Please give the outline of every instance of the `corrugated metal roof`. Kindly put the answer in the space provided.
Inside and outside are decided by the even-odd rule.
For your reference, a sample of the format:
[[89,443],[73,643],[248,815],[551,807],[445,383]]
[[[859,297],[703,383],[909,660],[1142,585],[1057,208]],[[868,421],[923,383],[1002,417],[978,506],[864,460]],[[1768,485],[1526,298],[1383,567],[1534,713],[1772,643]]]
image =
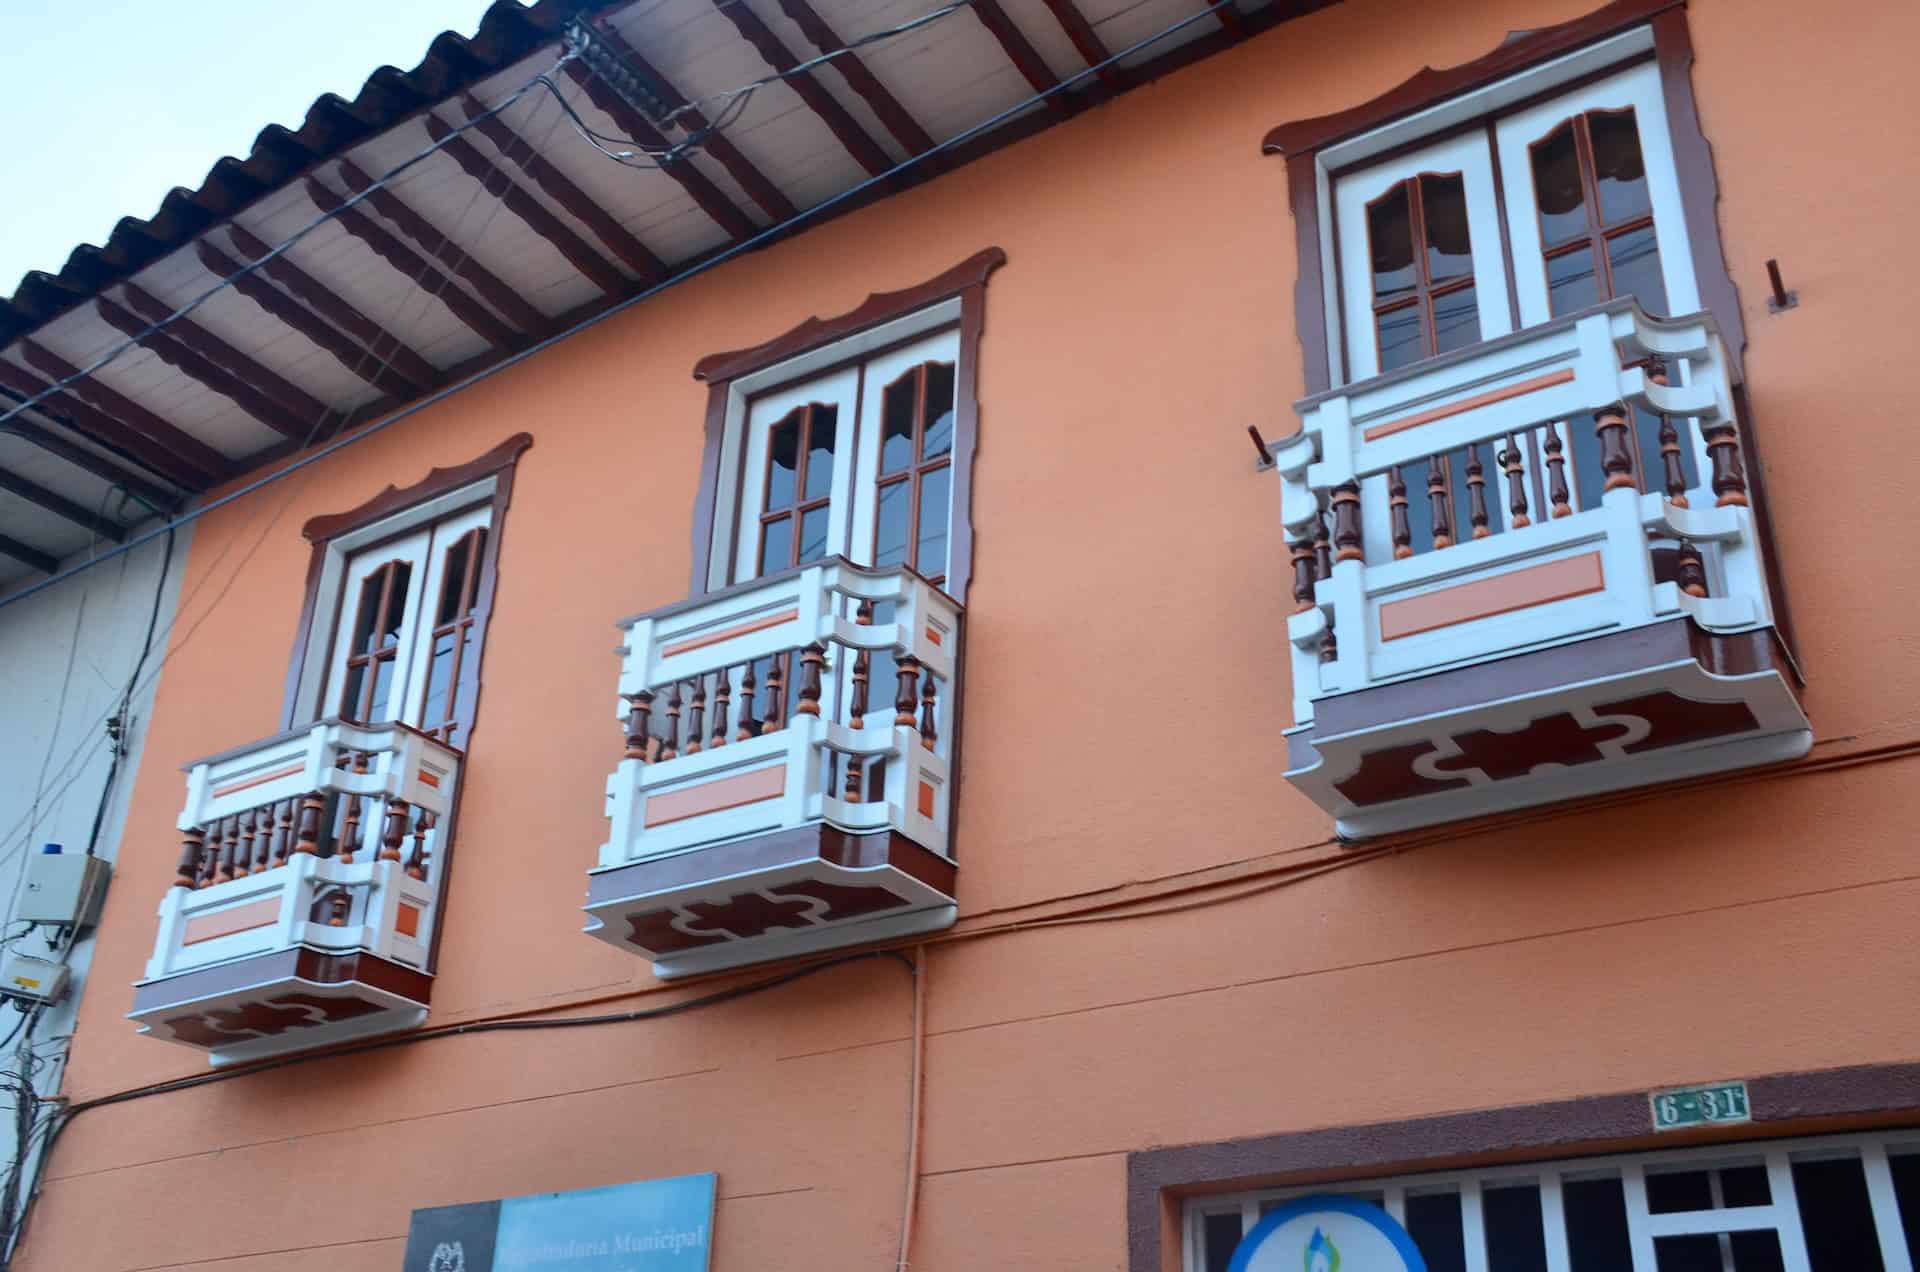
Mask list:
[[529,8],[513,0],[494,0],[471,39],[449,29],[434,39],[421,63],[409,72],[385,65],[373,72],[352,101],[328,93],[315,100],[298,130],[270,124],[259,133],[247,158],[228,156],[217,161],[196,189],[173,188],[151,218],[123,217],[103,245],[81,244],[57,273],[30,270],[0,307],[0,347],[130,276],[309,169],[336,156],[420,110],[474,84],[556,38],[575,15],[609,7],[608,0],[539,0]]

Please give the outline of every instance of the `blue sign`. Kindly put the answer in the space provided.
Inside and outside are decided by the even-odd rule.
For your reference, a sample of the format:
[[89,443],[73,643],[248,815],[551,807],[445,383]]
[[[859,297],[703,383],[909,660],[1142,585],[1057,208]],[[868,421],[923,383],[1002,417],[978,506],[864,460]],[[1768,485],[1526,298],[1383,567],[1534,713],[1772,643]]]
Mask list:
[[1343,1272],[1428,1272],[1424,1259],[1404,1228],[1378,1206],[1348,1196],[1316,1195],[1292,1201],[1266,1214],[1235,1250],[1228,1272]]
[[413,1211],[403,1272],[709,1272],[717,1176],[707,1173],[563,1193],[546,1194]]

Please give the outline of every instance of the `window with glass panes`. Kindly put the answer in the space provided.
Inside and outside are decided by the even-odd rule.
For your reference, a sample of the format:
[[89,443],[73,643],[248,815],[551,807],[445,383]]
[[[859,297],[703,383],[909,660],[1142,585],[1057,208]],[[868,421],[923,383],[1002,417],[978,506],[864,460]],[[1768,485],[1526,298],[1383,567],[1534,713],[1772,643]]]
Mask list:
[[1431,1272],[1911,1272],[1920,1249],[1920,1132],[1715,1146],[1628,1157],[1608,1157],[1346,1182],[1196,1199],[1185,1206],[1185,1272],[1229,1272],[1236,1248],[1264,1213],[1297,1196],[1333,1192],[1378,1204],[1407,1229]]

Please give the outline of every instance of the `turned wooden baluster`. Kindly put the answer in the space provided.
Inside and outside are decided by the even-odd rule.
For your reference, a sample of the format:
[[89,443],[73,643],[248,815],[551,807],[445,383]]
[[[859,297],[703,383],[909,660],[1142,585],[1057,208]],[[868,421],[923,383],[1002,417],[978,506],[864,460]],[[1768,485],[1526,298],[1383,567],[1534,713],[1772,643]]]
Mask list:
[[346,794],[341,797],[346,802],[345,819],[340,841],[336,846],[336,859],[345,864],[352,863],[360,842],[361,828],[361,796],[354,794]]
[[1293,576],[1292,594],[1294,599],[1294,613],[1304,612],[1313,608],[1315,603],[1316,564],[1314,546],[1310,539],[1302,539],[1289,544]]
[[238,841],[237,819],[231,815],[220,820],[219,829],[220,854],[218,867],[213,881],[216,885],[234,879],[235,853]]
[[299,809],[299,800],[290,798],[278,802],[275,806],[275,827],[270,864],[275,867],[287,864],[294,841],[294,823]]
[[920,697],[921,704],[919,730],[923,746],[930,751],[936,749],[938,739],[935,678],[929,670],[922,678]]
[[385,823],[382,830],[381,848],[378,854],[378,860],[401,861],[400,847],[405,838],[410,808],[405,801],[395,799],[388,802],[385,809]]
[[1681,539],[1677,551],[1677,581],[1682,591],[1691,596],[1703,598],[1709,596],[1703,559],[1697,546],[1687,539]]
[[1432,545],[1436,549],[1443,549],[1454,543],[1445,454],[1436,454],[1428,458],[1428,494],[1431,510]]
[[256,810],[249,809],[238,814],[238,839],[234,854],[234,878],[242,878],[250,874],[257,839],[256,826]]
[[1713,428],[1704,435],[1712,468],[1711,487],[1717,496],[1716,506],[1748,506],[1748,494],[1734,426],[1730,423]]
[[198,826],[184,832],[181,855],[173,886],[191,888],[199,886],[200,873],[205,840],[204,830]]
[[707,746],[712,749],[724,746],[727,740],[731,688],[730,669],[722,668],[716,674],[716,686],[713,701],[712,721],[713,726]]
[[910,655],[902,655],[897,664],[898,684],[895,706],[896,710],[895,722],[897,726],[912,728],[917,725],[916,708],[918,700],[917,683],[920,669],[917,659]]
[[1549,480],[1548,485],[1548,496],[1551,504],[1550,517],[1556,519],[1571,515],[1571,495],[1566,481],[1563,443],[1558,430],[1558,425],[1550,424],[1547,428],[1544,449]]
[[316,854],[325,804],[323,796],[317,792],[312,792],[301,799],[294,853]]
[[406,874],[413,879],[424,881],[426,877],[426,861],[425,840],[428,833],[432,830],[436,820],[432,814],[425,811],[420,811],[414,824],[412,849],[404,868]]
[[270,867],[276,805],[262,805],[254,811],[255,834],[251,867],[253,873],[263,872]]
[[629,707],[625,741],[625,757],[646,761],[650,739],[649,720],[654,695],[651,690],[643,690],[626,697]]
[[1333,540],[1336,551],[1336,562],[1363,560],[1360,493],[1356,482],[1347,482],[1335,488],[1331,499],[1334,518]]
[[1482,539],[1490,536],[1489,515],[1485,495],[1484,467],[1481,460],[1479,442],[1468,445],[1466,471],[1469,496],[1469,515],[1472,539]]
[[1394,559],[1404,559],[1412,556],[1411,537],[1407,489],[1402,470],[1398,464],[1389,470],[1389,483],[1391,534]]
[[[851,729],[862,729],[868,704],[871,663],[870,651],[861,648],[854,657],[851,676],[852,682],[847,723]],[[865,762],[862,756],[850,755],[846,757],[844,796],[847,802],[857,803],[863,801],[865,785]],[[871,626],[874,611],[871,601],[862,599],[856,609],[855,624],[861,626]]]
[[822,691],[822,672],[825,656],[824,647],[817,641],[805,647],[801,658],[802,668],[796,710],[798,714],[817,716],[821,713],[819,703]]
[[706,696],[704,675],[694,677],[693,690],[688,706],[687,731],[683,753],[689,755],[698,753],[703,746]]
[[666,706],[665,730],[656,757],[661,761],[670,760],[677,757],[680,737],[680,720],[683,703],[680,681],[672,682]]
[[1315,522],[1314,542],[1315,572],[1316,579],[1328,579],[1331,575],[1332,560],[1329,515],[1323,507]]
[[1319,661],[1323,664],[1335,662],[1338,656],[1337,645],[1333,628],[1330,623],[1320,647]]
[[1525,490],[1524,473],[1524,462],[1516,440],[1511,433],[1505,438],[1506,446],[1495,458],[1508,478],[1509,488],[1509,523],[1511,528],[1524,528],[1531,524],[1528,514],[1528,502]]
[[344,888],[336,888],[329,897],[330,911],[327,922],[330,926],[341,927],[346,926],[351,910],[351,894]]
[[1600,446],[1601,468],[1605,476],[1603,491],[1635,488],[1629,439],[1628,416],[1623,404],[1614,404],[1595,413],[1595,430]]
[[[1662,411],[1659,415],[1658,441],[1663,463],[1665,495],[1668,502],[1683,508],[1690,506],[1686,494],[1686,481],[1681,461],[1681,447],[1679,434],[1668,414]],[[1665,387],[1669,382],[1664,364],[1659,358],[1648,360],[1646,373],[1649,383]]]
[[753,662],[744,663],[741,684],[739,718],[735,740],[743,741],[758,735],[761,730],[753,715],[757,683]]
[[771,659],[767,679],[767,688],[769,699],[767,710],[761,726],[764,734],[774,733],[784,727],[785,697],[785,655],[776,655]]

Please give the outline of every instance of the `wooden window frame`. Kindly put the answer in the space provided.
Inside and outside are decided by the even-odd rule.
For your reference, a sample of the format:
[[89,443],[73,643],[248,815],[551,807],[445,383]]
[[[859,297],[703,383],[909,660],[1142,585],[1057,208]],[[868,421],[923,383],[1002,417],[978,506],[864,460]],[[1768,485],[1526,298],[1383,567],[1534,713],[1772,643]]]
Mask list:
[[[1764,462],[1755,438],[1742,367],[1747,337],[1738,290],[1728,268],[1716,216],[1720,188],[1710,146],[1701,127],[1691,82],[1694,53],[1683,0],[1613,0],[1596,11],[1555,26],[1512,33],[1487,55],[1443,70],[1426,67],[1377,97],[1345,110],[1277,125],[1264,136],[1261,152],[1285,159],[1298,262],[1294,299],[1295,331],[1302,350],[1305,394],[1321,393],[1347,378],[1335,335],[1341,329],[1337,263],[1332,240],[1331,180],[1347,169],[1384,160],[1398,151],[1491,126],[1491,119],[1649,59],[1656,65],[1683,208],[1683,229],[1702,305],[1715,318],[1733,363],[1735,419],[1779,633],[1791,659],[1797,646],[1767,499]],[[1505,93],[1498,101],[1465,103],[1485,89]],[[1448,106],[1461,102],[1459,114],[1448,119]]]
[[[366,551],[456,513],[489,503],[491,514],[473,589],[474,609],[462,619],[471,622],[474,635],[472,657],[458,660],[450,719],[459,725],[462,751],[470,751],[476,721],[486,636],[497,586],[499,553],[518,460],[533,443],[533,436],[522,431],[465,465],[434,469],[411,487],[386,489],[350,510],[309,519],[301,532],[311,546],[303,603],[286,679],[281,721],[283,731],[302,727],[316,718],[328,656],[337,626],[351,603],[340,593],[347,554]],[[442,915],[453,865],[459,815],[465,787],[464,779],[439,829],[438,900]],[[426,972],[435,971],[445,922],[436,922]],[[423,597],[423,605],[437,605],[438,598]],[[337,596],[325,596],[330,583]]]
[[[704,453],[694,509],[690,597],[700,597],[728,585],[737,550],[737,509],[742,483],[738,470],[748,406],[753,399],[957,326],[960,348],[956,370],[950,523],[949,569],[942,588],[963,603],[971,572],[974,536],[971,519],[972,463],[979,421],[977,381],[987,278],[1007,260],[1004,250],[991,246],[918,286],[872,295],[854,309],[828,319],[812,317],[761,345],[712,355],[697,362],[693,376],[708,385]],[[851,436],[838,444],[855,445]]]
[[[890,383],[879,387],[882,398],[880,416],[884,430],[886,396],[910,378],[913,382],[912,430],[909,437],[910,455],[906,464],[893,472],[877,471],[875,477],[876,496],[890,486],[907,483],[909,488],[904,564],[937,586],[945,588],[948,573],[926,574],[919,569],[921,491],[925,478],[943,469],[952,470],[954,447],[929,460],[924,452],[927,417],[927,394],[928,368],[935,365],[951,365],[954,371],[957,395],[958,365],[934,361],[917,363]],[[878,556],[879,519],[876,507],[873,555]],[[885,436],[879,442],[879,452],[884,463]],[[957,423],[958,409],[956,401],[955,412]]]

